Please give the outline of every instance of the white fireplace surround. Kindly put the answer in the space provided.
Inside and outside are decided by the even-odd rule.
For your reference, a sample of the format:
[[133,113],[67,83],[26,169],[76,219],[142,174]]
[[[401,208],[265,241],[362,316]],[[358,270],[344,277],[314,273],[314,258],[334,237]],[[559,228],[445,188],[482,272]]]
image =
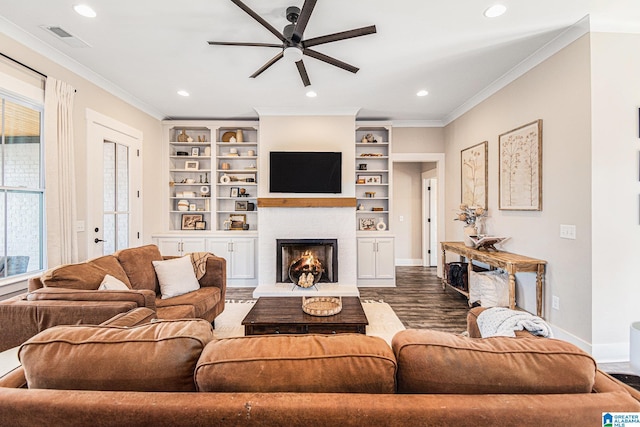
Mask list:
[[[254,297],[267,296],[360,296],[356,285],[357,275],[356,216],[354,207],[316,207],[312,208],[292,207],[270,207],[260,209],[258,217],[258,271],[259,283],[254,292]],[[276,283],[276,263],[277,239],[338,239],[338,283],[319,283],[315,287],[304,289],[288,283]]]

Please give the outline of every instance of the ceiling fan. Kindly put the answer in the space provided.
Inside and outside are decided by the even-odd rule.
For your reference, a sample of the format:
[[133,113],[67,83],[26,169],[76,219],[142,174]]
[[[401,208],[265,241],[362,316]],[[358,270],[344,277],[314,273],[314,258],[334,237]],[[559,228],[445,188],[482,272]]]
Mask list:
[[295,6],[288,7],[286,11],[286,18],[291,24],[286,25],[282,33],[272,26],[240,0],[230,0],[277,37],[281,43],[222,42],[208,41],[208,45],[268,47],[283,49],[279,53],[266,63],[249,77],[255,78],[284,57],[295,63],[304,85],[308,87],[311,83],[302,59],[303,55],[311,57],[356,74],[359,69],[342,61],[311,49],[310,47],[356,37],[376,33],[375,25],[359,28],[304,40],[304,32],[317,1],[318,0],[305,0],[302,9]]

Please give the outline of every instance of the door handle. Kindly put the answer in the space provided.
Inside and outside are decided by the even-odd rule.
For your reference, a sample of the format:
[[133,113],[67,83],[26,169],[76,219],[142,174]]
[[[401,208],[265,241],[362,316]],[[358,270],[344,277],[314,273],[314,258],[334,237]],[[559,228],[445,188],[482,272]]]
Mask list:
[[95,238],[94,241],[94,243],[104,242],[106,241],[98,238]]

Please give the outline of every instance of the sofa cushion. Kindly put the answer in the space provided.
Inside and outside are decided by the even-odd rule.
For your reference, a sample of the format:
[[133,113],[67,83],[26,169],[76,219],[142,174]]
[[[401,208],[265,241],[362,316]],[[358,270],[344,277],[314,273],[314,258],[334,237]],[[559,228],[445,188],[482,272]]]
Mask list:
[[133,289],[148,289],[154,291],[156,294],[159,293],[159,286],[156,274],[152,262],[159,261],[163,259],[157,246],[153,245],[148,245],[139,247],[125,249],[117,252],[114,255],[120,263],[128,278]]
[[80,263],[76,264],[68,264],[59,266],[48,270],[41,277],[41,281],[45,287],[67,288],[81,290],[97,290],[101,284],[107,272],[103,268],[91,263]]
[[89,264],[97,266],[103,269],[109,274],[114,277],[126,284],[131,289],[131,284],[128,278],[126,273],[117,258],[113,255],[107,255],[105,256],[99,257],[88,261]]
[[127,328],[111,326],[59,326],[48,329],[31,338],[21,346],[18,355],[24,368],[29,388],[137,391],[195,391],[193,375],[197,360],[206,344],[213,339],[213,329],[209,322],[199,319],[189,320],[165,320]]
[[158,280],[161,293],[163,299],[171,298],[191,292],[201,288],[195,274],[191,257],[188,255],[182,257],[161,261],[152,261],[153,266]]
[[159,319],[189,319],[196,318],[195,307],[191,305],[174,305],[176,306],[160,307],[156,308],[156,314]]
[[493,337],[484,339],[468,338],[449,333],[427,330],[404,330],[395,335],[392,341],[392,346],[398,362],[398,392],[405,393],[499,394],[526,393],[534,394],[555,393],[589,393],[593,387],[596,371],[596,363],[589,355],[570,343],[554,339]]
[[167,299],[156,299],[156,305],[159,309],[173,306],[184,305],[188,305],[193,307],[195,317],[200,317],[214,308],[221,301],[221,290],[218,288],[211,287],[207,288],[200,288],[193,292]]
[[336,335],[285,335],[255,336],[217,340],[208,344],[201,356],[196,368],[195,377],[198,390],[209,392],[298,392],[321,393],[341,392],[364,393],[395,393],[396,363],[392,351],[383,339],[357,334],[340,334]]

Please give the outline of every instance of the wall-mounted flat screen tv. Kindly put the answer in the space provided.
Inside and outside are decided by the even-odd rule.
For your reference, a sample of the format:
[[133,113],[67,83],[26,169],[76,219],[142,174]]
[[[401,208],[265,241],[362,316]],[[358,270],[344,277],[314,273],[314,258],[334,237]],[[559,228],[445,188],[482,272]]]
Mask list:
[[342,152],[308,152],[286,151],[271,151],[270,156],[269,189],[270,193],[341,193],[342,157]]

